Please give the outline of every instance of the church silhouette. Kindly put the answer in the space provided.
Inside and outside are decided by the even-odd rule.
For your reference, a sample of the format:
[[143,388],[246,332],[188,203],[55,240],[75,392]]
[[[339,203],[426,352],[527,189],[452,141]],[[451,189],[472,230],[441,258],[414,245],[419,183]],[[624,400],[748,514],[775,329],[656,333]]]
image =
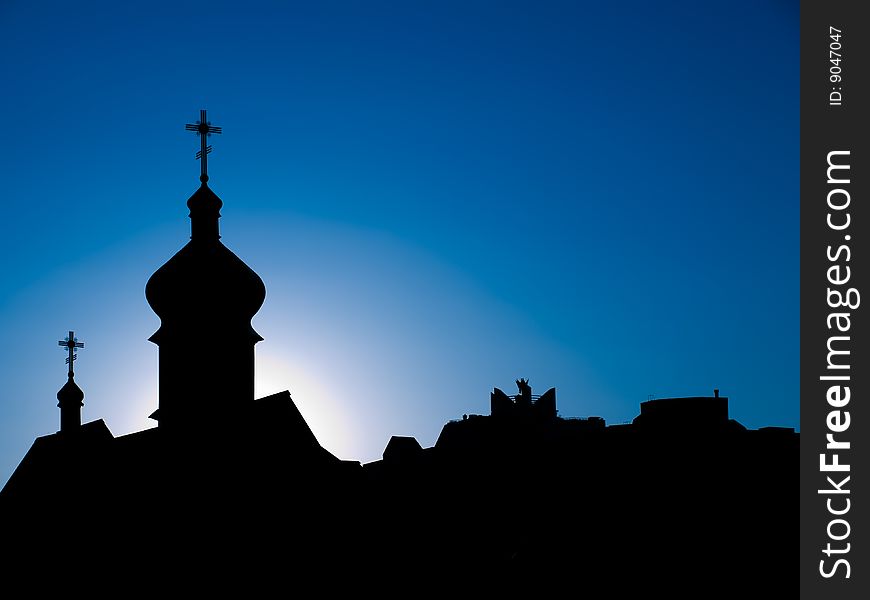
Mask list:
[[[36,557],[50,552],[48,571],[87,589],[80,575],[88,570],[125,582],[146,577],[160,587],[180,580],[200,590],[221,590],[225,584],[294,586],[314,583],[330,589],[389,586],[413,580],[405,595],[423,595],[433,585],[462,590],[459,581],[508,590],[516,581],[535,582],[541,594],[566,584],[572,590],[608,589],[615,598],[639,592],[707,597],[723,590],[770,591],[778,598],[797,591],[798,539],[798,432],[774,426],[751,431],[729,416],[727,397],[659,398],[641,403],[639,415],[629,424],[607,425],[601,417],[567,418],[558,415],[555,388],[536,397],[527,379],[517,380],[518,394],[492,391],[490,415],[465,415],[446,424],[433,448],[422,448],[414,437],[392,437],[378,462],[341,461],[320,445],[287,391],[257,399],[254,394],[254,346],[261,338],[250,323],[266,297],[261,278],[221,242],[219,223],[222,201],[208,186],[206,138],[220,131],[202,113],[199,121],[187,128],[200,136],[201,185],[188,200],[192,239],[150,277],[145,289],[147,301],[160,318],[160,327],[149,339],[159,347],[159,402],[157,427],[115,438],[102,420],[81,424],[84,393],[75,382],[73,365],[80,343],[72,332],[59,344],[68,350],[68,380],[59,391],[60,431],[37,438],[0,494],[0,524],[5,537],[7,582],[32,571]],[[220,347],[220,363],[198,349]]]

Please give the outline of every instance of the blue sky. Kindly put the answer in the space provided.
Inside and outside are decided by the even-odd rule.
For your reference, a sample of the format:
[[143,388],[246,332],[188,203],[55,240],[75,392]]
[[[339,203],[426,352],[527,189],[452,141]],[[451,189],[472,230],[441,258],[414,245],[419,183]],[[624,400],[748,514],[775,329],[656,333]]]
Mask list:
[[0,146],[2,184],[0,325],[6,348],[0,363],[0,483],[8,477],[35,437],[58,429],[55,393],[66,379],[62,352],[55,343],[73,328],[86,345],[77,364],[77,381],[86,393],[84,419],[103,418],[116,435],[154,425],[146,418],[157,406],[157,347],[146,341],[160,324],[143,297],[148,276],[189,239],[186,199],[198,186],[197,138],[183,129],[204,108],[225,133],[212,139],[211,186],[223,200],[222,241],[259,273],[267,285],[267,300],[253,324],[265,340],[257,346],[257,394],[289,389],[322,444],[343,459],[377,459],[391,435],[415,435],[425,447],[433,444],[445,420],[487,411],[493,385],[512,393],[514,378],[528,377],[537,393],[557,386],[560,414],[627,422],[649,396],[709,395],[715,387],[731,398],[731,416],[750,426],[798,426],[798,209],[798,3],[781,1],[677,2],[262,2],[53,3],[5,2],[0,7],[0,101],[4,122]]

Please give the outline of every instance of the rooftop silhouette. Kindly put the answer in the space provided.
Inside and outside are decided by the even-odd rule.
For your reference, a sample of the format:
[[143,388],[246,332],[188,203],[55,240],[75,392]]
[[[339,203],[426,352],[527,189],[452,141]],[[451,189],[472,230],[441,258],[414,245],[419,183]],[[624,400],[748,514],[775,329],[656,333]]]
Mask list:
[[[366,464],[338,459],[321,446],[287,391],[256,400],[254,393],[254,346],[261,339],[250,322],[265,300],[265,287],[259,276],[221,242],[218,223],[222,201],[208,186],[206,136],[219,132],[202,111],[199,123],[186,127],[200,136],[201,185],[188,200],[192,239],[150,277],[144,293],[162,324],[150,338],[159,348],[159,404],[156,428],[115,438],[102,420],[81,424],[82,391],[74,381],[73,363],[79,343],[71,330],[61,345],[68,349],[69,378],[58,393],[61,431],[38,437],[0,494],[0,515],[8,543],[37,550],[50,538],[54,556],[77,553],[84,535],[108,542],[88,551],[116,576],[136,577],[146,565],[161,565],[153,577],[165,583],[192,573],[188,557],[194,554],[210,573],[241,580],[256,576],[262,582],[315,580],[313,567],[340,571],[363,568],[375,582],[410,573],[445,580],[457,574],[498,587],[520,574],[534,578],[603,579],[622,589],[672,591],[699,585],[741,588],[763,584],[786,587],[797,580],[797,535],[798,433],[774,426],[751,431],[729,416],[727,397],[662,398],[644,402],[632,423],[608,425],[602,417],[572,418],[558,415],[556,388],[535,396],[528,379],[518,379],[515,396],[494,388],[489,415],[467,415],[446,424],[433,448],[423,448],[414,437],[393,436],[379,461]],[[203,347],[220,348],[218,360]]]

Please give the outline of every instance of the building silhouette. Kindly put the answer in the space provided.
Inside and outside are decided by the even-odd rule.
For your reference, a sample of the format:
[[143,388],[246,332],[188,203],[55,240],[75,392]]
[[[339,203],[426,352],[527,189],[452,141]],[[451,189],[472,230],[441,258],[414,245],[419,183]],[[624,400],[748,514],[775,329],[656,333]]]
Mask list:
[[[124,582],[138,579],[144,571],[158,587],[180,580],[219,591],[226,582],[247,585],[321,583],[333,576],[343,585],[377,586],[410,578],[442,584],[469,580],[493,590],[508,589],[517,580],[533,581],[542,592],[559,581],[584,590],[604,584],[616,598],[640,591],[702,597],[727,588],[755,592],[767,588],[784,597],[797,586],[798,518],[798,433],[784,427],[750,430],[729,417],[726,397],[665,398],[643,402],[633,423],[609,425],[600,417],[568,418],[558,416],[555,387],[536,397],[526,379],[517,380],[517,395],[493,389],[490,415],[467,415],[446,424],[433,448],[422,448],[414,437],[392,437],[380,460],[367,464],[339,460],[320,445],[287,392],[254,398],[254,346],[261,339],[250,323],[266,297],[263,280],[221,242],[218,223],[222,201],[210,189],[204,164],[199,188],[190,198],[191,240],[150,277],[144,293],[162,323],[150,340],[159,346],[159,404],[156,428],[115,437],[102,420],[81,424],[82,391],[73,379],[72,358],[67,382],[58,393],[61,431],[38,437],[0,494],[0,518],[6,548],[17,551],[5,564],[10,574],[29,572],[34,554],[51,548],[52,568],[74,586],[86,564]],[[201,347],[221,348],[218,362]]]

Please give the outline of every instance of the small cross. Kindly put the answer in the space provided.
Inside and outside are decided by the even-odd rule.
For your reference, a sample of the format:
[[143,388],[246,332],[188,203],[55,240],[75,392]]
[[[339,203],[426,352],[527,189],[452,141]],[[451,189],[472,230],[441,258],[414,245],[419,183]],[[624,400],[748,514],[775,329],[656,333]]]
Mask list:
[[59,346],[67,348],[69,354],[65,361],[69,366],[68,375],[71,379],[74,375],[73,368],[73,363],[76,359],[76,349],[84,347],[84,343],[78,342],[74,335],[74,331],[69,331],[69,335],[63,340],[58,341]]
[[213,126],[206,119],[206,110],[200,110],[200,119],[194,124],[186,124],[185,130],[196,132],[201,141],[201,149],[196,154],[196,159],[201,159],[201,173],[200,180],[204,183],[208,181],[207,166],[207,155],[212,151],[212,146],[206,144],[206,138],[213,134],[222,134],[222,127]]

